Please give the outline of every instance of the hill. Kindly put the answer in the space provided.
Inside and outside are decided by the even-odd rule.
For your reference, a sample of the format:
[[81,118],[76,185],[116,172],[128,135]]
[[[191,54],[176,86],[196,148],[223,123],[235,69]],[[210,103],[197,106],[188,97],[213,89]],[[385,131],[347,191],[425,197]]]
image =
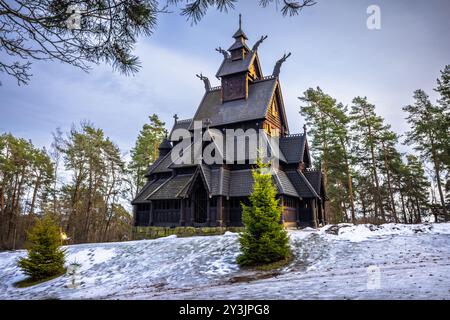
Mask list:
[[67,246],[67,263],[78,262],[81,266],[75,279],[77,284],[75,288],[70,287],[71,277],[66,275],[33,287],[18,289],[12,285],[25,277],[16,265],[17,259],[27,254],[23,250],[0,253],[0,299],[362,299],[450,299],[450,223],[409,225],[387,224],[381,226],[340,224],[327,226],[318,230],[309,229],[289,231],[290,241],[295,257],[292,263],[280,270],[265,272],[261,271],[241,270],[234,261],[239,252],[238,235],[230,232],[220,236],[181,238],[174,236],[159,239],[113,243],[98,243]]

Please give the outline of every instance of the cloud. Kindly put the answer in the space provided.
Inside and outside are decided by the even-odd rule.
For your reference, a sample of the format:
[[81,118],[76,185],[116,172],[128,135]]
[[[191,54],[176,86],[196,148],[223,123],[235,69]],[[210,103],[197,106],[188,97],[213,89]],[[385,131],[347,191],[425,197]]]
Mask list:
[[[109,66],[95,66],[89,74],[80,71],[69,66],[52,63],[38,63],[34,65],[35,76],[29,86],[17,87],[11,82],[7,83],[8,94],[0,106],[3,116],[0,120],[0,128],[31,139],[39,145],[50,145],[51,133],[59,126],[64,130],[68,130],[71,124],[88,119],[101,128],[124,150],[129,150],[142,126],[148,119],[149,115],[155,113],[166,122],[169,128],[172,124],[172,117],[175,112],[181,117],[191,117],[204,92],[203,83],[195,77],[195,73],[203,72],[214,75],[215,68],[206,61],[147,42],[142,41],[136,50],[142,61],[142,70],[134,76],[127,77],[111,70]],[[8,123],[7,118],[14,121]]]

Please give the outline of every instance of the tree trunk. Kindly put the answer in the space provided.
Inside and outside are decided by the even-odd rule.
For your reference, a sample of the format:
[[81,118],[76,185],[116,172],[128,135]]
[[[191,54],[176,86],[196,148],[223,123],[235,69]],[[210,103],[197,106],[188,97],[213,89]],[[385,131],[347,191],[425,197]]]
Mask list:
[[402,206],[403,215],[404,223],[406,224],[407,222],[406,209],[404,201],[404,196],[402,192],[400,190],[400,194]]
[[349,200],[351,212],[351,217],[352,223],[355,223],[356,221],[355,213],[354,198],[353,194],[352,177],[350,173],[350,168],[348,156],[346,146],[342,138],[340,139],[342,148],[343,148],[345,160],[345,171],[347,178],[347,184]]
[[432,159],[434,164],[434,168],[436,177],[437,184],[441,202],[442,208],[443,213],[446,221],[449,221],[450,219],[447,214],[445,199],[442,188],[442,184],[440,174],[440,163],[436,153],[435,146],[433,140],[431,140],[432,155]]
[[[378,205],[382,220],[385,221],[385,218],[383,205],[381,197],[379,182],[379,181],[376,168],[376,163],[374,147],[374,136],[372,131],[372,127],[369,125],[367,126],[368,130],[368,138],[370,142],[370,148],[372,167],[373,177],[375,184],[376,188],[376,192],[375,193],[376,198],[375,202],[378,204],[374,207],[376,208]],[[364,116],[366,119],[368,118],[366,113],[364,109],[363,110]],[[377,211],[375,211],[375,216],[377,219]]]
[[372,144],[370,148],[371,150],[372,170],[375,184],[376,188],[376,192],[375,193],[377,205],[381,214],[381,218],[384,222],[385,221],[385,217],[383,205],[381,197],[379,182],[379,181],[376,168],[376,163],[375,156],[374,147]]
[[37,193],[40,186],[41,174],[39,174],[39,175],[36,179],[35,185],[34,187],[32,199],[30,207],[29,213],[31,216],[34,212],[35,204],[37,196]]
[[385,146],[383,141],[382,143],[382,147],[384,156],[384,163],[386,171],[387,177],[388,186],[388,190],[390,197],[391,206],[392,212],[394,219],[395,222],[398,222],[398,220],[395,206],[394,195],[392,190],[391,177],[390,171],[387,158]]
[[417,222],[420,223],[421,223],[421,210],[418,199],[417,198],[416,196],[415,203],[416,201],[417,213],[418,213],[417,216]]
[[361,203],[362,207],[363,219],[363,223],[365,224],[367,223],[366,214],[366,204],[362,195],[361,196]]

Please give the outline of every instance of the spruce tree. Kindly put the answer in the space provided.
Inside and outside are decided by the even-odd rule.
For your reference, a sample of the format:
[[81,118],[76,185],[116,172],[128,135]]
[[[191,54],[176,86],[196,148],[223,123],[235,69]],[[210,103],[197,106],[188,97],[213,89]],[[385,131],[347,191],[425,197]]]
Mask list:
[[250,202],[249,206],[242,204],[243,210],[243,214],[242,219],[245,226],[244,232],[240,235],[241,255],[237,257],[237,262],[242,266],[254,266],[267,264],[288,259],[291,253],[288,243],[288,236],[286,231],[280,221],[282,209],[276,197],[277,190],[272,180],[272,175],[264,171],[269,168],[259,160],[257,162],[257,168],[252,171],[254,182],[253,191],[249,198]]
[[38,220],[27,236],[31,245],[28,251],[28,257],[22,258],[19,260],[18,264],[22,271],[34,281],[46,279],[64,273],[65,269],[64,265],[65,261],[65,251],[60,249],[60,234],[58,229],[50,215],[45,215],[42,220]]

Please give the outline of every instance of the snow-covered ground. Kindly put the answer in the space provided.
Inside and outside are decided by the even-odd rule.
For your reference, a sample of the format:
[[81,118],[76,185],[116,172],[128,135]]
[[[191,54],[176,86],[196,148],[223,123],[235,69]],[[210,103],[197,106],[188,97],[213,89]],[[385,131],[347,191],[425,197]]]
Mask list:
[[33,287],[18,289],[12,285],[25,277],[16,265],[17,259],[25,255],[26,251],[0,252],[0,299],[314,299],[450,299],[450,223],[413,225],[387,224],[381,226],[340,224],[316,230],[289,231],[290,241],[295,257],[293,261],[283,269],[269,272],[240,270],[234,261],[239,252],[238,235],[230,233],[220,236],[181,238],[173,236],[158,239],[127,242],[75,245],[67,247],[67,263],[78,262],[81,266],[75,278],[76,284],[75,289],[70,286],[72,278],[66,275]]

